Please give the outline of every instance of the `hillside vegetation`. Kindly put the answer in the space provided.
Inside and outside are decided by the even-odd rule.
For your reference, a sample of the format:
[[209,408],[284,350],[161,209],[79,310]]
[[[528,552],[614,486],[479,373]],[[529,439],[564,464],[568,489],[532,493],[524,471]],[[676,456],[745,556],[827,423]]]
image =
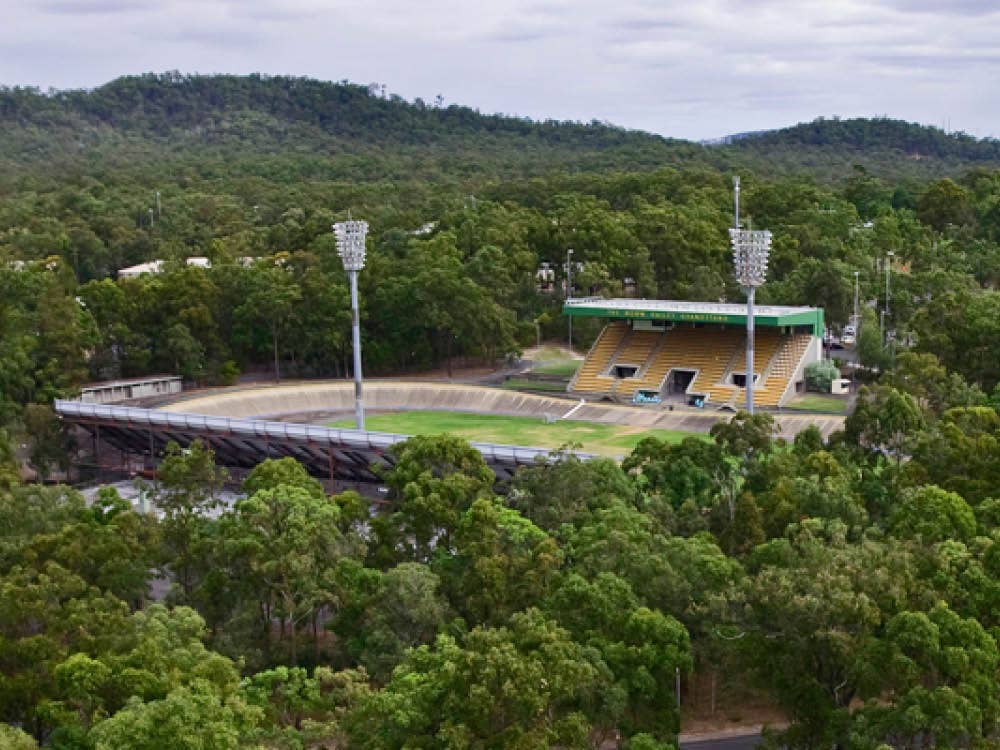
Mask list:
[[[691,711],[738,718],[749,702],[772,706],[789,724],[769,745],[793,749],[997,748],[1000,731],[1000,182],[993,145],[889,121],[826,121],[709,148],[595,124],[538,123],[375,97],[356,86],[285,78],[166,76],[123,78],[93,92],[0,91],[0,747],[74,750],[482,749],[671,750]],[[54,398],[76,395],[83,380],[173,372],[196,384],[230,383],[245,369],[305,377],[344,377],[351,359],[349,295],[330,226],[350,213],[371,223],[361,287],[363,352],[366,376],[449,366],[457,359],[496,363],[541,339],[564,340],[564,258],[574,248],[574,294],[739,301],[728,244],[734,170],[743,178],[742,216],[774,234],[763,303],[820,305],[833,328],[848,322],[859,290],[861,389],[843,430],[826,439],[813,427],[789,444],[777,437],[772,415],[739,413],[704,437],[658,434],[620,448],[626,459],[537,463],[500,483],[480,454],[458,436],[416,436],[393,447],[376,508],[352,491],[333,494],[291,456],[258,464],[221,504],[226,477],[205,445],[167,446],[138,509],[108,486],[90,492],[22,481],[21,458],[44,480],[77,463],[83,479],[94,478],[90,441],[73,442],[50,407]],[[421,432],[462,429],[455,417],[415,415]],[[163,259],[161,273],[121,279],[122,266]],[[586,347],[602,323],[580,321],[573,340]],[[537,272],[547,263],[556,284],[540,289]],[[211,268],[186,265],[190,256],[207,256]]]
[[[823,121],[711,148],[597,124],[543,123],[371,96],[365,87],[282,77],[169,75],[121,78],[93,91],[43,93],[25,89],[0,90],[0,258],[12,264],[0,270],[3,285],[0,405],[16,417],[25,405],[71,392],[83,380],[173,371],[200,383],[226,382],[244,369],[271,368],[276,375],[341,376],[348,368],[350,336],[346,286],[329,226],[351,211],[372,225],[368,267],[361,277],[367,366],[373,375],[446,365],[456,356],[488,359],[513,353],[537,337],[561,332],[562,266],[567,248],[575,248],[577,293],[615,295],[629,288],[639,296],[704,300],[741,298],[731,274],[727,236],[732,210],[729,162],[743,162],[743,215],[776,235],[764,300],[821,306],[835,327],[851,315],[856,270],[862,301],[881,299],[886,253],[896,254],[891,326],[988,391],[999,379],[993,340],[985,327],[996,304],[991,289],[1000,277],[1000,177],[982,165],[996,146],[890,121]],[[887,153],[927,154],[906,164],[969,166],[953,179],[895,178],[850,162],[858,153],[881,165]],[[155,258],[168,261],[163,274],[115,281],[118,269]],[[555,288],[541,294],[534,274],[545,263],[558,272]],[[885,365],[882,343],[869,337],[863,348],[865,362]],[[184,267],[189,256],[208,256],[212,269]],[[599,326],[582,322],[576,336],[585,345]],[[833,156],[808,172],[818,149]],[[774,173],[784,163],[793,174]]]
[[994,167],[1000,164],[1000,141],[993,139],[977,139],[964,133],[947,133],[938,128],[885,118],[828,119],[820,118],[812,122],[772,131],[748,134],[735,140],[725,148],[735,163],[744,162],[748,167],[758,165],[776,173],[797,171],[822,179],[837,179],[856,164],[870,172],[886,177],[924,177],[960,174],[964,170],[977,166]]
[[[437,108],[422,103],[371,95],[365,86],[286,77],[192,76],[170,74],[120,78],[94,90],[42,93],[29,89],[0,90],[0,119],[7,131],[0,152],[11,164],[39,168],[54,158],[81,167],[107,161],[121,167],[157,160],[186,164],[208,175],[219,166],[202,160],[225,160],[226,174],[266,174],[280,179],[306,177],[368,179],[450,178],[473,181],[487,177],[539,174],[557,167],[581,169],[651,168],[703,157],[704,147],[598,123],[534,122],[512,117],[482,114],[462,105]],[[280,155],[284,173],[270,174],[269,169]]]
[[52,165],[53,160],[82,167],[106,162],[121,167],[158,159],[206,169],[204,158],[227,159],[227,174],[263,174],[276,154],[287,160],[285,177],[406,179],[410,175],[447,176],[464,181],[542,174],[555,168],[578,170],[614,169],[643,170],[681,164],[748,169],[769,174],[805,173],[827,180],[840,178],[856,163],[883,177],[954,175],[973,165],[1000,165],[1000,143],[965,135],[891,119],[821,119],[779,130],[747,134],[726,145],[708,146],[626,129],[605,123],[544,122],[478,111],[458,104],[442,107],[371,94],[365,85],[278,76],[188,76],[170,73],[122,77],[95,89],[42,92],[29,88],[0,88],[0,121],[6,130],[0,152],[8,167]]

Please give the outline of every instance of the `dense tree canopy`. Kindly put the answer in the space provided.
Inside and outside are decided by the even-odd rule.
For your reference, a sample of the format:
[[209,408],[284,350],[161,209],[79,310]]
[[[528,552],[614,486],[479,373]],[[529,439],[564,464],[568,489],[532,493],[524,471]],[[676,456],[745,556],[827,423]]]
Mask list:
[[[355,85],[282,78],[164,75],[122,79],[89,93],[0,89],[0,555],[0,742],[16,748],[485,748],[670,748],[707,678],[734,709],[762,702],[788,721],[773,742],[787,748],[989,747],[1000,733],[997,634],[1000,630],[1000,292],[1000,183],[997,144],[888,121],[824,121],[715,147],[679,143],[598,124],[537,123],[379,96]],[[231,383],[246,369],[271,377],[343,377],[350,372],[348,288],[329,225],[350,212],[371,222],[367,266],[361,277],[365,367],[375,375],[498,360],[561,329],[565,250],[575,251],[574,293],[739,301],[726,243],[731,217],[730,170],[743,176],[744,217],[775,234],[764,303],[821,305],[834,329],[848,323],[859,288],[861,389],[843,430],[828,437],[811,428],[786,444],[769,414],[736,414],[699,439],[642,441],[622,462],[555,455],[501,483],[471,445],[451,436],[417,436],[394,446],[378,505],[351,491],[332,495],[293,458],[264,461],[236,487],[204,445],[168,446],[137,510],[114,490],[21,484],[22,462],[42,478],[57,476],[75,454],[50,405],[88,380],[173,371],[197,385]],[[162,259],[161,271],[130,279],[119,268]],[[540,289],[535,274],[545,263],[556,273],[555,289]],[[575,331],[584,347],[599,330],[592,320]]]

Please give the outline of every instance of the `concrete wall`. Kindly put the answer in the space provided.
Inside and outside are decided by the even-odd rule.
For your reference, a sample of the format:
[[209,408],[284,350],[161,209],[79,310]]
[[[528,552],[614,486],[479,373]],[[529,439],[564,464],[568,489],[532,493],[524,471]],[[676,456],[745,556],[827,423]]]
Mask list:
[[796,388],[796,384],[804,379],[805,368],[811,363],[822,360],[824,356],[822,338],[814,336],[787,385],[785,390],[779,402],[780,405],[786,405],[788,401],[794,398],[798,395]]

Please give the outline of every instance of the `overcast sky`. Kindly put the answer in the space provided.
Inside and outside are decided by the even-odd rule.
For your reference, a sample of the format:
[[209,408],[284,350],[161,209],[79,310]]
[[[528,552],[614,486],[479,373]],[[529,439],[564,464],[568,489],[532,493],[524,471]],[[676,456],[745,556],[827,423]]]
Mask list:
[[424,0],[42,0],[3,0],[0,27],[0,83],[62,88],[96,86],[122,74],[165,71],[291,74],[362,83],[379,82],[407,99],[443,96],[446,102],[538,118],[601,120],[678,137],[704,139],[734,132],[779,127],[821,116],[887,115],[986,136],[1000,135],[1000,2],[994,0]]

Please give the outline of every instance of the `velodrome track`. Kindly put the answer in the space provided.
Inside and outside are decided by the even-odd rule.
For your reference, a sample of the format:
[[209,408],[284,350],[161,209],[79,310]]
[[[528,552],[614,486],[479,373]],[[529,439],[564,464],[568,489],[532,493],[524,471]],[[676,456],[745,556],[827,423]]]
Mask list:
[[[259,385],[193,393],[159,406],[160,411],[249,419],[329,422],[328,414],[353,413],[354,386],[349,380],[297,382],[279,385]],[[417,410],[434,410],[515,416],[562,417],[577,405],[578,401],[473,385],[397,380],[374,380],[365,383],[364,398],[366,410],[382,412]],[[732,413],[682,407],[672,411],[654,407],[637,407],[594,402],[581,405],[566,419],[658,429],[706,432],[720,419],[729,419]],[[789,438],[814,423],[825,436],[842,427],[844,417],[796,413],[773,413],[782,437]]]

